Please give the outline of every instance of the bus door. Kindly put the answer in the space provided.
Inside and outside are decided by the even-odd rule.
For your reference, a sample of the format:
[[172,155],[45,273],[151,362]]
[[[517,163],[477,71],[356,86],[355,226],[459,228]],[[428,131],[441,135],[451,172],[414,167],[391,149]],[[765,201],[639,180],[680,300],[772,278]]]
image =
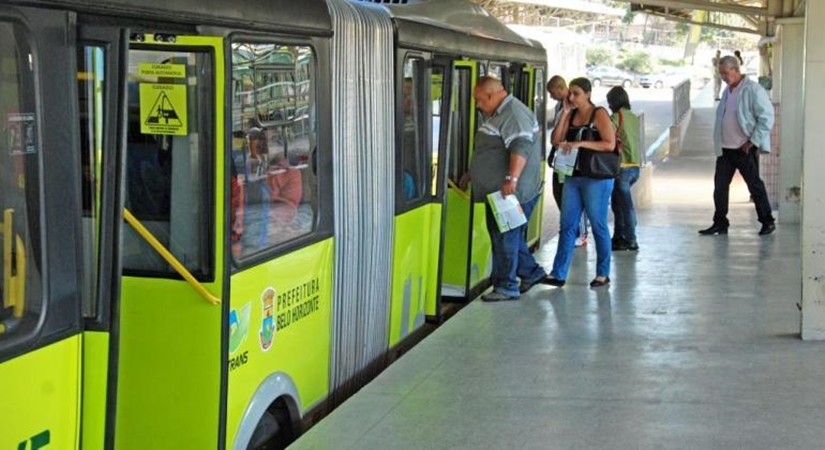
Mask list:
[[429,55],[400,49],[398,57],[398,68],[396,88],[396,211],[394,229],[392,294],[390,312],[389,346],[393,347],[424,324],[428,305],[434,316],[437,301],[438,265],[442,223],[441,204],[437,202],[437,175],[434,170],[437,165],[439,134],[433,134],[433,117],[441,112],[433,107],[433,95],[441,96],[440,85],[433,88],[433,76],[443,80],[443,74],[434,75]]
[[396,217],[393,256],[393,274],[390,331],[390,347],[423,325],[426,317],[435,321],[440,320],[440,280],[444,235],[445,187],[446,144],[448,136],[449,101],[452,61],[444,58],[426,59],[428,55],[409,52],[398,57],[401,65],[397,121],[397,174]]
[[491,269],[491,249],[489,237],[486,229],[485,206],[483,202],[475,204],[472,200],[472,185],[466,190],[461,190],[459,184],[461,177],[469,171],[469,162],[472,155],[473,144],[477,121],[473,91],[478,75],[478,64],[473,61],[455,61],[453,68],[452,93],[450,103],[451,107],[446,172],[448,187],[446,195],[445,230],[441,283],[441,293],[443,297],[472,298],[479,292],[472,292],[481,282],[489,277]]
[[[223,42],[221,38],[177,35],[153,31],[82,27],[78,40],[78,72],[84,176],[91,180],[84,183],[84,243],[87,266],[95,275],[97,299],[91,302],[87,316],[102,323],[100,331],[89,326],[86,336],[88,370],[83,379],[91,395],[84,394],[84,422],[93,430],[105,429],[105,448],[213,448],[218,444],[220,432],[223,329],[221,301],[224,257],[222,207],[224,96]],[[84,448],[99,444],[93,432],[86,433],[84,425]],[[100,367],[99,361],[105,361],[108,347],[108,368]]]
[[446,231],[448,187],[448,172],[450,148],[453,84],[454,71],[452,59],[445,57],[435,57],[432,62],[429,77],[429,106],[430,112],[429,123],[431,143],[429,158],[430,179],[429,191],[431,207],[432,226],[433,238],[429,269],[431,283],[425,299],[425,313],[429,321],[439,322],[441,317],[442,280],[446,246]]
[[67,34],[72,18],[68,13],[55,10],[15,7],[5,3],[0,6],[0,252],[0,411],[0,449],[78,448],[81,360],[81,335],[78,254],[79,203],[78,184],[80,169],[74,151],[76,137],[70,92],[74,76]]
[[[543,94],[545,88],[543,82],[543,72],[531,66],[519,66],[521,73],[517,89],[519,99],[534,112],[537,121],[542,130],[540,134],[541,139],[545,139],[545,129],[544,113],[539,110],[544,109]],[[526,241],[528,246],[532,249],[538,248],[540,241],[544,200],[543,190],[528,223]],[[546,158],[544,152],[545,146],[543,142],[541,147],[542,151],[542,165],[541,171],[543,180],[547,167],[543,162]]]
[[116,372],[109,370],[111,346],[117,343],[111,339],[113,302],[119,295],[120,262],[117,258],[120,229],[116,219],[123,216],[116,209],[120,201],[118,189],[103,189],[105,185],[116,186],[117,175],[119,131],[118,126],[120,100],[125,92],[119,76],[118,62],[126,56],[129,34],[115,28],[82,26],[78,28],[76,55],[77,108],[79,131],[78,147],[81,166],[79,173],[82,212],[81,219],[82,265],[81,294],[81,309],[84,320],[82,345],[83,363],[80,448],[105,448],[107,405],[107,392],[115,387]]

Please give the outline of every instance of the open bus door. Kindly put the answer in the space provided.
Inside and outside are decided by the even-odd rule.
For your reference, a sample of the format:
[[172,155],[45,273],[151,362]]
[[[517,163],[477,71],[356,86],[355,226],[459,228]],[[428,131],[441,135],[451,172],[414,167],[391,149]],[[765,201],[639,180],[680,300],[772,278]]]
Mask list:
[[484,202],[472,202],[472,183],[467,190],[461,190],[458,184],[462,176],[469,171],[469,162],[472,155],[475,133],[478,121],[473,91],[478,75],[478,63],[474,61],[454,61],[453,68],[449,137],[449,149],[447,153],[446,173],[448,186],[445,203],[445,227],[441,273],[441,297],[468,299],[475,297],[484,287],[483,282],[489,278],[492,267],[490,238],[486,228],[485,207]]
[[[544,89],[543,80],[539,80],[537,76],[537,70],[531,66],[521,67],[521,77],[519,77],[518,90],[520,100],[534,112],[537,121],[542,130],[540,137],[545,140],[545,123],[543,118],[544,114],[539,115],[539,109],[544,107],[543,97],[542,93]],[[543,209],[544,203],[544,195],[542,191],[531,216],[528,223],[526,241],[529,248],[536,249],[540,244]],[[542,153],[541,166],[542,179],[544,179],[547,167],[544,163],[546,157]],[[545,149],[544,144],[540,148]],[[538,75],[543,74],[539,71]]]
[[400,49],[398,57],[398,72],[396,79],[401,80],[396,87],[396,200],[393,251],[392,295],[390,313],[389,346],[393,347],[424,324],[426,315],[435,316],[438,312],[438,285],[440,245],[442,236],[442,209],[443,189],[438,186],[438,171],[442,86],[444,75],[444,65],[435,65],[428,54]]
[[222,38],[133,32],[125,64],[127,72],[125,147],[120,147],[123,160],[123,182],[111,188],[123,191],[123,213],[127,221],[121,221],[121,286],[113,329],[118,354],[109,367],[117,372],[114,423],[114,448],[210,448],[219,441],[222,394],[222,379],[225,375],[222,310],[219,298],[223,295],[224,247],[216,243],[223,242],[223,199],[224,89],[224,51]]
[[98,217],[99,227],[84,225],[87,266],[96,277],[99,312],[90,316],[101,321],[100,331],[87,327],[84,384],[84,448],[101,444],[100,432],[105,429],[103,448],[212,448],[219,442],[223,379],[225,375],[221,297],[223,292],[223,232],[223,137],[224,97],[223,42],[221,38],[142,32],[114,27],[80,27],[78,47],[81,123],[92,149],[84,160],[96,181],[86,187],[92,217]]
[[448,185],[448,163],[450,159],[452,103],[454,70],[452,59],[445,57],[434,57],[431,64],[431,70],[429,75],[431,112],[431,184],[430,189],[433,226],[437,233],[433,235],[435,240],[430,260],[430,272],[431,286],[427,291],[425,311],[428,321],[439,322],[442,318],[442,287],[443,267],[445,262],[446,232]]

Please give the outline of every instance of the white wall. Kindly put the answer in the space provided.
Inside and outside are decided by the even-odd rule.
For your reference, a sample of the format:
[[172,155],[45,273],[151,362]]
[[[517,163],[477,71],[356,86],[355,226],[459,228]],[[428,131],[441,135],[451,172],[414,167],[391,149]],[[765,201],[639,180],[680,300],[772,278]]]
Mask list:
[[802,316],[801,333],[803,339],[825,339],[825,111],[825,28],[825,0],[808,0],[806,6],[804,85],[804,140],[803,155],[802,228]]
[[791,19],[781,19],[777,32],[779,44],[774,47],[775,68],[774,73],[775,77],[774,86],[780,106],[779,117],[780,121],[778,146],[780,156],[779,171],[779,210],[778,219],[780,224],[799,224],[801,215],[800,192],[801,183],[804,131],[803,120],[804,106],[801,100],[803,96],[804,51],[805,33],[804,18],[795,18]]

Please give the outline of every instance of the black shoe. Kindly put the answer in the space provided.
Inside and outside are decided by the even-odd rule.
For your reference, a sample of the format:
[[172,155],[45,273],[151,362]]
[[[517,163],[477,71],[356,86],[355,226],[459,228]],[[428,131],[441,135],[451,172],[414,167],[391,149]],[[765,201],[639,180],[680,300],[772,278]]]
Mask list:
[[758,234],[761,236],[767,235],[773,233],[776,229],[776,224],[772,222],[770,223],[763,224]]
[[631,251],[637,251],[639,250],[639,246],[637,242],[633,241],[635,242],[628,242],[626,248],[626,250]]
[[593,279],[590,283],[590,287],[594,288],[604,286],[610,283],[610,279],[609,277],[605,277],[602,281],[597,278]]
[[521,282],[519,288],[519,292],[522,294],[526,293],[535,286],[535,285],[540,283],[544,278],[544,277],[540,278],[539,278],[534,281],[529,283],[525,282]]
[[509,296],[505,294],[495,291],[481,297],[482,301],[487,302],[491,302],[510,301],[519,300],[519,296]]
[[620,237],[615,237],[611,239],[611,245],[612,251],[623,251],[628,249],[628,244],[626,240]]
[[557,279],[553,277],[548,275],[548,276],[540,280],[541,283],[557,287],[563,287],[567,281],[563,280]]
[[699,235],[713,235],[718,234],[720,235],[727,234],[729,227],[715,224],[710,227],[699,231]]

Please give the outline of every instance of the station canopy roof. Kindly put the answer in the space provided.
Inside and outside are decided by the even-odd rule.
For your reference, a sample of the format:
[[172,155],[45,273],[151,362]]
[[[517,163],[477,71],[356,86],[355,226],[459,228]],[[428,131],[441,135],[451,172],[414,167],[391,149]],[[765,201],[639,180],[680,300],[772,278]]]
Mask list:
[[631,11],[640,12],[680,22],[750,33],[769,34],[768,25],[774,19],[784,17],[803,16],[806,0],[628,0],[609,1],[591,0],[471,0],[498,16],[504,15],[513,18],[517,15],[522,16],[533,14],[544,16],[549,15],[577,21],[590,22],[599,22],[598,18],[605,20],[611,20],[618,16],[624,16],[626,9],[617,6],[621,3],[630,3]]

